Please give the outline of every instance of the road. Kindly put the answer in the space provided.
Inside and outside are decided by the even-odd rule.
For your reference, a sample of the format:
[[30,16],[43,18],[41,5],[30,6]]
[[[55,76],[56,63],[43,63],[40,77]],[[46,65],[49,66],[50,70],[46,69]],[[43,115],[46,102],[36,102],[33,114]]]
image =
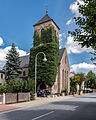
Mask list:
[[0,113],[0,120],[72,120],[70,119],[75,120],[96,120],[96,93],[92,94],[89,94],[85,96],[76,97],[61,101],[49,103],[34,107],[24,109],[12,111],[10,112]]

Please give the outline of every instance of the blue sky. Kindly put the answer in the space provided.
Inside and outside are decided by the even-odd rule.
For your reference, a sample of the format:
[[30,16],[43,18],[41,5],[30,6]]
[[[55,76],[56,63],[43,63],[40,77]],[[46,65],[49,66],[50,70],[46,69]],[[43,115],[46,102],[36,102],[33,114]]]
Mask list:
[[90,60],[90,59],[92,56],[89,52],[93,51],[92,50],[91,48],[85,49],[87,48],[80,48],[80,46],[78,46],[78,43],[74,43],[73,39],[74,38],[68,35],[68,31],[73,31],[75,28],[76,27],[73,19],[74,16],[79,16],[77,2],[81,0],[0,0],[0,67],[1,67],[4,65],[6,60],[5,59],[6,54],[10,48],[11,44],[14,42],[20,55],[20,56],[28,54],[30,52],[30,48],[32,47],[33,40],[33,36],[34,30],[33,25],[36,23],[45,15],[46,11],[46,5],[48,5],[48,13],[51,18],[54,19],[54,20],[60,28],[60,48],[65,47],[67,48],[68,55],[70,67],[71,71],[78,72],[82,72],[87,73],[90,69],[94,71],[95,73],[94,66]]

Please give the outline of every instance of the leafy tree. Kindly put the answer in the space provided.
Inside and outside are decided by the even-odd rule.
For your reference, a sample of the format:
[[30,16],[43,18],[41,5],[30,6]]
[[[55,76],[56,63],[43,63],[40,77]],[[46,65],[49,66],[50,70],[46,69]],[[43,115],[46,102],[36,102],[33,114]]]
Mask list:
[[24,83],[22,79],[18,78],[13,78],[15,79],[11,79],[9,82],[10,90],[10,92],[15,93],[22,92],[23,90]]
[[76,82],[77,80],[77,82],[79,86],[79,94],[80,94],[82,82],[85,81],[86,81],[86,77],[85,77],[84,73],[77,73],[76,75],[75,73],[75,77],[74,75]]
[[12,45],[12,46],[10,50],[9,50],[7,55],[6,58],[7,62],[6,60],[6,67],[5,65],[6,71],[6,79],[8,83],[9,81],[9,80],[19,76],[20,72],[21,74],[20,62],[19,53],[18,53],[14,44],[13,42]]
[[96,89],[96,75],[90,70],[87,75],[86,77],[87,79],[87,87],[92,89]]
[[82,15],[78,17],[74,17],[76,24],[79,28],[75,29],[76,30],[72,32],[68,32],[71,33],[73,35],[75,40],[79,42],[82,46],[83,47],[85,46],[90,47],[90,46],[94,48],[96,48],[96,0],[82,0],[83,5],[82,3],[81,5],[79,0],[78,2],[79,8],[79,13]]
[[76,77],[71,77],[70,80],[70,91],[74,93],[75,92],[77,91],[77,79],[74,78]]
[[6,82],[4,85],[0,86],[0,93],[8,93],[9,91],[9,86]]
[[93,52],[94,57],[90,60],[94,60],[93,61],[95,60],[95,65],[96,63],[96,0],[82,0],[82,3],[84,4],[80,4],[81,1],[78,1],[79,11],[79,13],[82,15],[78,17],[74,17],[76,25],[77,25],[77,29],[76,27],[75,31],[71,32],[69,30],[69,35],[70,33],[73,37],[74,35],[74,40],[79,42],[79,45],[80,43],[82,47],[87,46],[85,47],[89,47],[91,46],[94,50],[94,54]]

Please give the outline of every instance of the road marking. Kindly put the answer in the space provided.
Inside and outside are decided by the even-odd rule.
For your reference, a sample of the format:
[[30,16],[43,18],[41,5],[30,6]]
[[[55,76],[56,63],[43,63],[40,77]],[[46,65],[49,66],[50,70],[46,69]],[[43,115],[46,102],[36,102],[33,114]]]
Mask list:
[[52,111],[50,112],[37,117],[32,119],[32,120],[36,120],[40,118],[44,117],[50,114],[54,113],[54,111]]

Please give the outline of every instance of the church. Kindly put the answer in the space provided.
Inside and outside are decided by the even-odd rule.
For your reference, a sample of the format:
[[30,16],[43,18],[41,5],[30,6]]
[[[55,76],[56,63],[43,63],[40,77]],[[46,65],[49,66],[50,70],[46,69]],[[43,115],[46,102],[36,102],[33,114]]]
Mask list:
[[[51,93],[52,94],[57,93],[61,93],[62,90],[67,89],[69,94],[70,90],[70,82],[69,77],[70,69],[68,59],[67,52],[66,48],[61,48],[59,51],[59,62],[58,66],[57,71],[56,79],[53,86],[51,86],[51,87],[46,84],[45,83],[45,88],[49,90]],[[47,11],[45,16],[34,25],[34,32],[38,33],[39,35],[39,36],[43,37],[43,33],[45,29],[46,30],[52,26],[54,27],[56,34],[56,35],[59,41],[59,30],[60,30],[58,26],[53,19],[49,17],[48,12],[49,11]],[[23,56],[20,58],[21,62],[22,73],[21,76],[22,78],[27,80],[28,78],[28,70],[29,72],[28,68],[29,68],[30,55],[25,55],[27,56]],[[38,86],[38,89],[40,89],[40,86],[42,83]]]

